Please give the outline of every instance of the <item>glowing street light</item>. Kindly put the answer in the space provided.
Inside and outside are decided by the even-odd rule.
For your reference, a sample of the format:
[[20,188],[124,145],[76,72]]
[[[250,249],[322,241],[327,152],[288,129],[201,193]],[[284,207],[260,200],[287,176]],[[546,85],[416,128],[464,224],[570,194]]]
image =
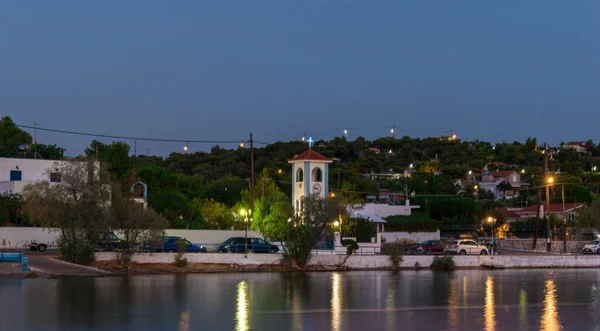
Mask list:
[[468,173],[470,175],[472,175],[472,170],[469,170]]
[[525,169],[522,169],[521,172],[523,174],[525,174]]
[[183,148],[184,152],[188,152],[188,146],[186,142],[186,146],[185,144]]
[[248,217],[251,215],[251,210],[240,209],[240,214],[243,218],[245,225],[245,245],[244,258],[247,258],[248,244],[248,222],[252,222],[252,218]]
[[333,225],[335,226],[333,227],[338,227],[339,226],[339,222],[338,221],[334,221]]
[[553,177],[549,177],[547,180],[548,183],[551,184],[554,182],[554,178]]
[[282,169],[279,169],[278,172],[278,174],[282,174]]
[[493,217],[489,216],[487,219],[487,222],[490,223],[492,232],[492,239],[491,254],[493,257],[494,233],[494,227],[495,219]]
[[474,190],[478,190],[479,186],[478,188],[478,185],[474,185]]
[[593,166],[592,171],[595,172],[597,171],[597,166]]
[[347,136],[348,134],[348,130],[347,126],[344,130],[344,136]]
[[411,163],[409,166],[410,169],[412,169],[414,165]]

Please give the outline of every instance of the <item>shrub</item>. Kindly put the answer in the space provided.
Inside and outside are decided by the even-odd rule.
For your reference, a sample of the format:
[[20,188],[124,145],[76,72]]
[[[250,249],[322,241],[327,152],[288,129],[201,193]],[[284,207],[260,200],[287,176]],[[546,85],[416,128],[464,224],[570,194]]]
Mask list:
[[359,246],[356,241],[355,241],[351,239],[345,239],[341,241],[341,244],[347,249],[346,251],[346,255],[349,256],[353,254],[358,250]]
[[76,264],[87,265],[91,264],[95,259],[95,250],[94,246],[90,245],[86,241],[78,239],[70,240],[65,237],[61,235],[58,245],[60,258],[65,261],[76,263]]
[[435,256],[430,267],[433,270],[444,271],[449,270],[453,270],[456,266],[452,256],[448,255],[444,256]]
[[178,268],[182,268],[187,266],[188,265],[188,261],[187,258],[182,258],[178,256],[177,256],[175,260],[175,263]]
[[188,260],[182,256],[185,254],[186,242],[185,238],[181,238],[177,241],[178,251],[175,257],[175,262],[176,266],[180,268],[185,267],[188,265]]
[[402,250],[392,246],[388,246],[385,250],[384,253],[389,256],[392,270],[398,270],[403,260],[402,255]]

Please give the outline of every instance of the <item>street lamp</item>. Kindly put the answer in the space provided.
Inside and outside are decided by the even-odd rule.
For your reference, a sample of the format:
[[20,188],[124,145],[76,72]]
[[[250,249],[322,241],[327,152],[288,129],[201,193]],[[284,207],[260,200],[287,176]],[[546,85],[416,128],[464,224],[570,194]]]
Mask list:
[[525,169],[522,169],[521,172],[523,174],[525,174]]
[[592,171],[595,172],[597,171],[597,166],[593,166]]
[[252,222],[252,218],[248,217],[251,215],[251,210],[246,210],[242,209],[241,211],[240,209],[240,214],[242,217],[244,221],[245,225],[245,245],[244,258],[247,258],[248,244],[248,223],[251,222]]
[[545,215],[547,222],[547,226],[546,230],[547,236],[547,243],[546,248],[547,252],[551,252],[551,241],[552,235],[550,229],[550,187],[554,182],[554,178],[550,176],[547,179],[548,186],[547,184],[546,189],[546,208]]
[[493,217],[489,216],[487,219],[487,222],[490,223],[491,226],[492,238],[491,255],[493,256],[494,237],[494,227],[495,219]]

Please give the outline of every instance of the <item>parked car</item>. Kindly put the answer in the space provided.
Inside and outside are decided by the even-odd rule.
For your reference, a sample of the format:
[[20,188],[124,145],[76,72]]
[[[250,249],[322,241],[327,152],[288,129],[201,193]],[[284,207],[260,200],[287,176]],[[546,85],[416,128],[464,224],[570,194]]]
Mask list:
[[99,235],[99,241],[98,239],[97,249],[105,251],[113,251],[121,248],[121,241],[114,233],[110,232],[106,233],[103,233]]
[[452,245],[447,246],[446,249],[447,252],[452,254],[465,255],[469,254],[470,255],[488,255],[489,251],[485,245],[481,245],[472,240],[455,240]]
[[595,240],[590,243],[585,245],[582,251],[583,254],[600,254],[600,240]]
[[436,254],[443,253],[445,249],[444,248],[440,242],[441,241],[435,240],[429,240],[421,243],[417,245],[413,246],[408,249],[408,253],[417,254]]
[[[179,249],[178,243],[183,238],[172,236],[167,236],[160,245],[156,248],[155,252],[178,252],[178,247]],[[186,253],[206,253],[207,249],[202,245],[196,244],[192,244],[189,240],[185,240],[186,243],[185,250]],[[145,247],[149,250],[149,246]]]
[[219,247],[217,252],[224,253],[244,253],[246,249],[246,243],[248,252],[257,253],[276,253],[280,250],[277,246],[267,242],[265,240],[258,238],[247,238],[247,243],[246,238],[242,237],[232,237],[223,242]]

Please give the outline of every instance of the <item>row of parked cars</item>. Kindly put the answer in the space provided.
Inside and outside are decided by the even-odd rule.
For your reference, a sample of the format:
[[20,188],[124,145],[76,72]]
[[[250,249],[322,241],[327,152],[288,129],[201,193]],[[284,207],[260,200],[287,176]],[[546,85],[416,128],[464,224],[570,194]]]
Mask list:
[[455,240],[450,244],[445,246],[438,240],[429,240],[408,248],[406,252],[408,254],[445,254],[468,255],[486,255],[490,254],[490,248],[495,244],[491,242],[487,243],[479,243],[473,240],[467,239],[460,240]]
[[[220,253],[242,253],[246,252],[257,253],[278,253],[279,247],[260,238],[231,237],[218,246],[216,250]],[[139,248],[140,251],[168,252],[177,252],[179,247],[179,243],[182,238],[175,236],[166,236],[158,246],[154,247],[150,244],[142,244]],[[120,249],[122,241],[113,233],[104,233],[99,236],[99,240],[96,248],[101,251],[114,251]],[[185,253],[205,253],[209,250],[203,245],[191,243],[189,240],[185,240]],[[29,250],[44,252],[47,248],[46,244],[41,244],[32,243]]]

